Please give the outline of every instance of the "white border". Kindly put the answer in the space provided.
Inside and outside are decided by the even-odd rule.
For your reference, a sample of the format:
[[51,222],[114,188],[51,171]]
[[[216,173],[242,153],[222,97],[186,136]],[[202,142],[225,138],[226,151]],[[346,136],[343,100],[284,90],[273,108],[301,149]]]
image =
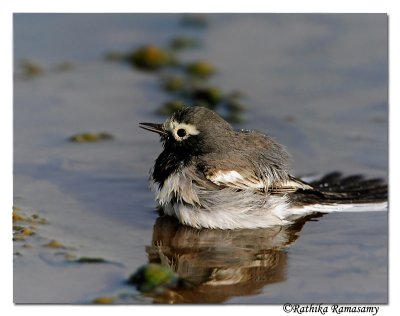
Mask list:
[[146,1],[134,1],[124,0],[109,2],[99,2],[68,1],[62,0],[56,1],[48,0],[34,1],[14,0],[7,3],[8,10],[12,12],[120,12],[239,12],[266,12],[321,13],[346,13],[350,12],[369,13],[378,13],[394,12],[397,6],[395,1],[373,1],[369,0],[335,1],[309,1],[284,0],[277,2],[262,2],[258,0],[232,1],[229,3],[220,3],[216,1],[207,0],[190,2],[181,0],[175,0],[154,2]]

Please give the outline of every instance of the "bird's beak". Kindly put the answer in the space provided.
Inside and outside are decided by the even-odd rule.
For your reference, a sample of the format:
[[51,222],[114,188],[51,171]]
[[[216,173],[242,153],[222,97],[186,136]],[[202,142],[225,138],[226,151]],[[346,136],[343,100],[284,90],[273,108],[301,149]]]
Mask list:
[[146,130],[157,133],[160,135],[168,135],[167,131],[164,129],[163,124],[149,123],[139,123],[139,127],[140,127]]

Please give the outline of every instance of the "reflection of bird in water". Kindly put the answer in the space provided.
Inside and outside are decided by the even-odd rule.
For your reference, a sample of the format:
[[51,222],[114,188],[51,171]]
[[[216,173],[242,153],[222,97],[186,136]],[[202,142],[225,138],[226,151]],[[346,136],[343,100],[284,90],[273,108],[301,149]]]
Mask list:
[[216,230],[199,230],[180,225],[176,219],[171,217],[160,217],[156,222],[154,227],[152,245],[146,248],[150,263],[161,263],[169,266],[182,278],[187,281],[190,286],[167,291],[162,295],[155,295],[154,302],[165,303],[219,303],[235,296],[253,295],[259,292],[265,285],[284,281],[288,259],[285,249],[297,239],[305,221],[300,222],[290,226],[278,226],[266,229]]

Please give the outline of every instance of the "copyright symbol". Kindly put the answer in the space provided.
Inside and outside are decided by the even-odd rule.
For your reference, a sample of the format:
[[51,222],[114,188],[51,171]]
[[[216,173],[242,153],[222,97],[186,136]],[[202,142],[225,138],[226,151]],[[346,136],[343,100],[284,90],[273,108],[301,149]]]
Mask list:
[[284,312],[289,313],[292,311],[292,305],[289,303],[285,303],[283,306],[283,308]]

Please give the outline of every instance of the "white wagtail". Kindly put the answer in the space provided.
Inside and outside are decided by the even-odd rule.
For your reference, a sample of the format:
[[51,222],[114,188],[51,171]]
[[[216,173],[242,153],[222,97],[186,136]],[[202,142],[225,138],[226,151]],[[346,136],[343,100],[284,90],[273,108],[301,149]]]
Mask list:
[[214,112],[206,108],[193,106],[185,108],[175,113],[162,124],[140,123],[141,128],[160,134],[164,149],[156,160],[150,179],[156,192],[156,199],[164,214],[176,217],[182,224],[198,228],[211,228],[226,229],[266,227],[289,224],[295,218],[319,211],[323,212],[343,209],[354,203],[362,205],[380,202],[386,208],[387,187],[378,180],[364,180],[359,176],[342,179],[336,174],[332,174],[320,180],[309,184],[289,174],[289,155],[284,147],[267,135],[254,131],[235,131],[231,125]]

